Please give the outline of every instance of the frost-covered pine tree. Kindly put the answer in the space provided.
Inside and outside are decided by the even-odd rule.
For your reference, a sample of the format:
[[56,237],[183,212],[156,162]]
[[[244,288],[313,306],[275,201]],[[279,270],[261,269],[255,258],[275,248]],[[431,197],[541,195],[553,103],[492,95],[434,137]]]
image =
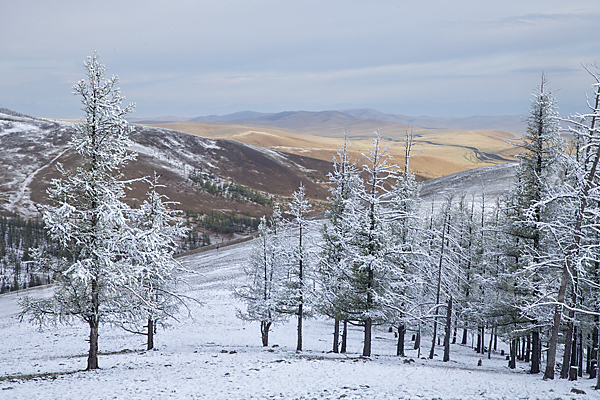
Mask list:
[[405,279],[404,272],[397,258],[398,253],[395,239],[392,233],[391,224],[398,212],[390,205],[390,182],[397,178],[397,167],[390,163],[389,147],[383,146],[380,134],[375,132],[376,136],[373,142],[373,147],[365,157],[367,163],[363,166],[363,173],[368,177],[360,193],[358,201],[351,203],[346,213],[352,228],[351,239],[348,244],[348,254],[345,262],[346,268],[345,277],[348,287],[349,303],[352,307],[351,312],[353,320],[364,326],[364,337],[363,356],[371,356],[372,327],[374,323],[381,323],[388,320],[398,307],[398,300]]
[[311,254],[309,250],[308,236],[309,223],[307,216],[311,209],[306,193],[304,185],[300,184],[298,190],[293,193],[292,199],[288,205],[289,210],[287,212],[292,218],[288,225],[289,240],[283,253],[285,258],[285,264],[287,268],[287,278],[284,284],[284,290],[280,293],[279,302],[281,309],[290,314],[295,314],[297,318],[297,344],[296,351],[302,351],[303,345],[303,319],[310,314],[311,310],[307,308],[311,303],[312,294],[308,282],[312,280],[311,271]]
[[127,231],[128,235],[123,238],[128,245],[126,259],[130,273],[123,282],[119,302],[128,314],[117,314],[114,322],[128,330],[137,333],[141,330],[135,328],[141,322],[146,322],[147,350],[154,348],[154,331],[157,324],[169,318],[173,318],[180,305],[184,304],[185,298],[176,293],[179,265],[174,258],[178,245],[176,240],[185,237],[188,228],[182,226],[176,212],[171,207],[167,197],[158,193],[157,189],[164,186],[158,183],[159,177],[155,174],[153,179],[149,181],[149,190],[146,198],[139,209],[131,210],[132,218],[131,228]]
[[413,143],[413,130],[407,130],[405,138],[405,158],[404,169],[398,173],[397,180],[390,194],[392,199],[389,207],[394,211],[390,216],[390,225],[391,233],[395,241],[398,268],[406,275],[398,289],[397,293],[399,302],[396,306],[395,322],[398,328],[397,356],[404,356],[404,337],[406,329],[406,323],[412,318],[420,300],[419,284],[407,285],[407,281],[411,280],[416,283],[425,259],[421,250],[420,241],[420,226],[421,222],[419,214],[419,186],[410,168],[411,151]]
[[358,199],[358,194],[362,184],[356,164],[351,161],[348,153],[349,145],[346,134],[344,136],[344,144],[338,148],[337,155],[333,161],[333,171],[329,175],[330,185],[329,208],[326,213],[327,223],[323,225],[321,231],[322,239],[320,257],[317,271],[319,284],[318,296],[319,312],[332,318],[335,320],[334,330],[333,350],[336,354],[339,350],[339,325],[341,320],[347,320],[349,307],[346,292],[348,288],[344,278],[345,262],[348,257],[347,250],[347,244],[353,232],[352,227],[348,222],[353,220],[346,215],[352,209],[353,205]]
[[234,295],[246,304],[246,309],[237,311],[238,317],[246,321],[256,321],[260,323],[262,346],[268,346],[269,332],[273,324],[287,319],[288,315],[281,312],[278,301],[285,276],[282,249],[283,221],[279,204],[274,204],[273,214],[268,221],[263,217],[258,228],[259,236],[254,240],[253,247],[249,262],[244,268],[245,274],[249,279],[249,283],[238,288],[234,291]]
[[[526,133],[523,137],[520,146],[522,150],[518,157],[520,161],[516,171],[515,182],[507,197],[505,215],[506,226],[503,230],[510,235],[505,242],[508,272],[503,277],[508,280],[502,286],[508,289],[506,299],[511,308],[503,311],[505,315],[513,314],[512,319],[522,332],[532,333],[535,343],[539,341],[540,327],[550,322],[546,316],[551,314],[547,306],[536,306],[537,303],[545,303],[555,290],[555,285],[550,283],[556,280],[557,259],[563,258],[557,252],[552,233],[544,229],[545,225],[556,217],[560,210],[556,203],[546,202],[554,193],[559,182],[564,158],[565,144],[560,134],[560,122],[555,99],[552,92],[548,90],[546,77],[542,74],[541,83],[532,100]],[[539,346],[534,346],[531,373],[539,373]]]
[[123,311],[116,300],[124,282],[128,277],[130,270],[123,262],[127,257],[124,238],[128,229],[129,208],[123,201],[128,181],[124,180],[119,170],[128,162],[135,159],[135,155],[127,150],[131,144],[129,137],[130,128],[124,117],[133,110],[133,104],[121,109],[123,98],[117,85],[118,77],[105,78],[106,67],[99,63],[98,57],[95,53],[84,62],[88,80],[81,80],[74,87],[74,94],[81,95],[85,116],[75,127],[69,146],[81,156],[81,165],[71,170],[58,166],[62,179],[53,180],[52,185],[48,190],[49,197],[53,204],[41,207],[45,224],[52,238],[60,243],[64,250],[71,254],[73,262],[57,264],[64,267],[53,271],[57,286],[53,298],[39,301],[28,299],[23,300],[23,312],[40,321],[50,317],[64,322],[78,317],[90,326],[87,370],[98,369],[98,331],[100,323],[112,315]]

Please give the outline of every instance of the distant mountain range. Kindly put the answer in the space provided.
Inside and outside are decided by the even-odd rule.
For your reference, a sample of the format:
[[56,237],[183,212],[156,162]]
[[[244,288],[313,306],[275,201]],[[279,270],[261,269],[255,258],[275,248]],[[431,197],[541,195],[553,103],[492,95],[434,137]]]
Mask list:
[[460,118],[447,118],[423,116],[415,117],[396,114],[389,114],[370,109],[364,108],[335,111],[334,110],[314,112],[306,111],[290,111],[275,113],[263,113],[251,111],[243,111],[225,115],[211,115],[192,118],[176,117],[140,118],[129,118],[130,122],[144,124],[157,124],[173,122],[210,122],[247,125],[268,126],[311,133],[317,127],[322,130],[325,126],[334,127],[357,126],[359,122],[374,121],[386,122],[397,123],[415,127],[474,130],[500,130],[522,135],[527,127],[523,116],[516,115],[494,116],[475,116]]

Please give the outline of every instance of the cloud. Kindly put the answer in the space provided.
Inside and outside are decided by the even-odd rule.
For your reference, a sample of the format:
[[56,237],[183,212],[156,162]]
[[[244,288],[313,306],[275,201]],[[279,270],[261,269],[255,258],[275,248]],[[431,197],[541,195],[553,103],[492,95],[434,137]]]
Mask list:
[[[82,61],[96,49],[111,74],[120,75],[123,93],[138,104],[138,113],[147,116],[167,114],[194,115],[214,112],[213,104],[266,104],[316,108],[329,104],[393,105],[426,104],[428,99],[444,100],[448,105],[486,103],[492,91],[497,100],[487,113],[507,113],[507,104],[520,105],[536,85],[539,74],[544,69],[564,94],[579,95],[587,77],[579,68],[580,62],[593,62],[600,53],[600,45],[594,34],[599,16],[597,3],[583,0],[562,1],[550,0],[487,2],[464,0],[450,3],[440,0],[409,2],[386,0],[371,2],[345,0],[288,2],[269,0],[216,2],[187,0],[105,1],[101,8],[90,2],[59,0],[51,2],[21,1],[6,2],[0,17],[0,37],[11,39],[0,41],[0,105],[10,102],[22,112],[48,116],[67,117],[79,111],[73,104],[69,86],[83,76]],[[422,106],[424,112],[435,115],[435,110]]]

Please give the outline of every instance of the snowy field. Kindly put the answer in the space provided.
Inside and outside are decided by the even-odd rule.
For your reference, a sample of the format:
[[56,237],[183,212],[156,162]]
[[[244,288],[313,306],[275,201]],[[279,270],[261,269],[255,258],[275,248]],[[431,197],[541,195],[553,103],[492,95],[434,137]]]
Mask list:
[[[304,352],[295,353],[296,336],[295,320],[276,326],[271,334],[269,349],[260,346],[260,330],[258,324],[244,323],[235,316],[236,307],[242,306],[230,295],[232,286],[243,279],[241,265],[250,252],[250,242],[181,258],[182,262],[191,272],[185,292],[203,302],[202,306],[191,304],[192,320],[182,313],[180,320],[166,330],[159,330],[155,340],[157,350],[145,351],[144,338],[105,326],[100,329],[100,371],[81,371],[86,367],[88,327],[83,324],[50,326],[41,331],[27,322],[19,323],[15,316],[18,311],[15,293],[0,295],[0,399],[342,399],[600,399],[600,394],[592,389],[594,382],[585,378],[572,383],[565,380],[543,381],[540,376],[525,373],[528,365],[519,363],[516,370],[508,370],[506,359],[498,354],[483,358],[481,367],[476,365],[480,357],[468,346],[451,345],[451,362],[441,362],[443,350],[439,347],[433,360],[419,359],[409,332],[407,336],[408,358],[394,357],[396,340],[386,327],[374,329],[373,357],[367,359],[359,357],[362,347],[362,330],[353,327],[349,332],[348,355],[330,354],[333,326],[331,321],[316,319],[305,321]],[[428,354],[429,343],[424,338],[421,356]],[[35,292],[40,296],[50,292],[47,288]],[[586,392],[582,394],[571,392],[574,388]]]

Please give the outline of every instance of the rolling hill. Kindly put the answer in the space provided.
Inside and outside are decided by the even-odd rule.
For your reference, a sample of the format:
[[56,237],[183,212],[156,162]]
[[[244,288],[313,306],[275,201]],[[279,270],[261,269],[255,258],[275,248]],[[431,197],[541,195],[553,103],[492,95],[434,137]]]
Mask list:
[[[306,186],[308,195],[313,199],[324,200],[328,192],[324,182],[332,164],[322,160],[263,148],[227,139],[210,139],[162,128],[135,126],[131,136],[135,144],[132,150],[138,153],[137,161],[129,164],[124,170],[125,176],[132,179],[151,175],[155,171],[162,176],[162,183],[166,185],[165,194],[178,203],[180,209],[201,212],[216,210],[257,217],[268,213],[268,206],[251,201],[234,201],[230,197],[216,195],[204,190],[190,177],[195,175],[214,185],[238,184],[252,191],[284,197],[290,196],[301,182]],[[76,167],[78,158],[67,146],[72,125],[68,123],[44,121],[0,114],[0,146],[3,152],[0,158],[0,210],[18,213],[26,218],[37,215],[36,203],[46,203],[46,189],[53,178],[59,177],[56,167],[58,161],[68,168]],[[139,204],[146,191],[145,185],[139,183],[134,185],[128,199],[131,204]]]
[[348,134],[351,144],[351,155],[361,163],[362,153],[366,153],[371,148],[374,131],[379,131],[397,164],[404,165],[404,138],[408,128],[413,131],[415,140],[411,160],[411,169],[422,179],[430,179],[478,167],[514,161],[517,148],[509,144],[517,136],[507,131],[495,130],[479,130],[424,128],[391,121],[385,121],[369,117],[355,117],[336,111],[325,112],[292,112],[264,115],[252,118],[232,120],[227,123],[207,122],[176,122],[153,125],[215,139],[230,139],[270,149],[331,161],[341,143],[344,131]]

